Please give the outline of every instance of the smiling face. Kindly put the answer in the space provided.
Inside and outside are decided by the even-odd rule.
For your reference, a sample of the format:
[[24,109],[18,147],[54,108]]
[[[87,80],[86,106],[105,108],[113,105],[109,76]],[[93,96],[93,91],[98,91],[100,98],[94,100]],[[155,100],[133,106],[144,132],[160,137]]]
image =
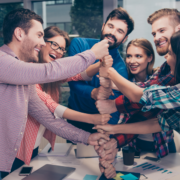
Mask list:
[[[128,27],[126,23],[122,20],[117,19],[115,18],[111,18],[113,19],[109,19],[106,23],[105,25],[104,23],[102,27],[101,40],[106,39],[108,40],[109,45],[109,49],[113,49],[117,47],[127,39],[126,33],[127,34]],[[125,37],[126,36],[126,39]]]
[[31,20],[32,24],[32,27],[31,27],[26,35],[24,35],[21,45],[20,49],[19,58],[24,61],[29,62],[38,62],[39,57],[38,59],[39,52],[44,45],[45,47],[44,37],[43,39],[44,33],[41,23],[35,20]]
[[139,80],[140,79],[145,79],[147,75],[147,69],[148,63],[152,61],[152,57],[148,57],[144,50],[140,47],[134,46],[135,45],[130,45],[127,50],[126,61],[128,67],[130,72],[134,75],[135,79],[136,79],[137,76]]
[[[40,59],[41,59],[40,61],[44,63],[47,63],[59,58],[62,58],[63,56],[63,55],[59,53],[55,50],[54,51],[51,47],[51,43],[50,42],[46,42],[46,46],[43,47],[40,52]],[[48,39],[48,41],[52,41],[56,43],[63,49],[67,48],[66,47],[66,43],[65,40],[63,36],[58,35]]]
[[165,16],[158,19],[152,24],[152,34],[154,38],[154,42],[156,46],[157,53],[162,56],[166,54],[167,54],[169,45],[170,45],[170,39],[173,34],[175,31],[175,27],[171,21],[172,21],[169,17]]

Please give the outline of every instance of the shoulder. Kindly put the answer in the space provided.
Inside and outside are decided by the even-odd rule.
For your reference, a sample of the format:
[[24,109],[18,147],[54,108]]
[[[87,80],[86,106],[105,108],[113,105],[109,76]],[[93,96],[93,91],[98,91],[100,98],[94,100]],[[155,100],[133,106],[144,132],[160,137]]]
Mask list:
[[81,44],[84,45],[89,44],[89,45],[94,43],[94,44],[100,41],[98,39],[84,38],[75,38],[71,41],[71,45],[77,44]]
[[68,52],[69,56],[72,56],[78,53],[80,53],[86,50],[92,49],[91,48],[94,44],[98,42],[98,40],[97,39],[83,38],[74,38],[71,42]]

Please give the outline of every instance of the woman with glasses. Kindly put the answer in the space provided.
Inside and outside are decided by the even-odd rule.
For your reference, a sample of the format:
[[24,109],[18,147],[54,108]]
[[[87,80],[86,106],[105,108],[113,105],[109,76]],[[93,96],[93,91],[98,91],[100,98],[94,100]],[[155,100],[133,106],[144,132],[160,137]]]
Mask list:
[[[37,84],[36,86],[37,94],[46,105],[49,109],[54,115],[56,117],[66,118],[78,121],[81,121],[93,124],[104,124],[108,122],[110,118],[110,114],[99,115],[101,114],[87,114],[78,112],[70,109],[58,104],[60,98],[59,98],[61,94],[60,89],[60,84],[64,82],[71,81],[86,80],[91,80],[91,77],[95,75],[99,71],[100,62],[89,66],[87,70],[71,78],[61,81],[43,84]],[[43,136],[49,141],[51,145],[53,150],[54,148],[56,136],[55,134],[48,130],[42,125],[38,123],[35,119],[28,115],[28,117],[24,134],[21,144],[12,167],[11,172],[15,170],[24,164],[24,163],[29,165],[31,159],[38,154],[38,148],[40,144],[41,140]],[[44,39],[47,45],[42,48],[39,55],[39,63],[47,63],[63,57],[66,52],[66,48],[70,45],[70,40],[68,34],[55,26],[50,26],[44,30]],[[1,174],[2,178],[6,176],[9,173],[3,172]],[[113,62],[111,58],[111,64]]]

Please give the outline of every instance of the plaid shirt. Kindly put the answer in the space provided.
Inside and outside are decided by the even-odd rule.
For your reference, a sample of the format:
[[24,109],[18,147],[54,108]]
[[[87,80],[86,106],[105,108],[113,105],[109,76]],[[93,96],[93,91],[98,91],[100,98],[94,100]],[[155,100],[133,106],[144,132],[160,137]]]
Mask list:
[[158,115],[159,123],[163,131],[169,131],[170,129],[174,129],[180,132],[180,120],[179,122],[180,114],[180,101],[179,103],[180,95],[180,84],[170,87],[167,87],[155,85],[145,89],[142,97],[140,101],[140,102],[143,106],[142,111],[148,111],[152,109],[157,108],[163,109],[166,110],[162,112]]
[[[140,121],[142,121],[156,117],[160,111],[160,110],[156,108],[151,110],[147,112],[142,112],[140,111],[143,105],[139,103],[134,103],[126,98],[125,96],[121,95],[116,100],[116,106],[118,110],[122,113],[124,113],[124,118],[122,114],[120,117],[120,123],[132,123]],[[158,71],[154,73],[148,81],[144,82],[145,83],[141,82],[135,83],[139,86],[143,88],[148,87],[154,84],[165,85],[174,85],[175,83],[174,76],[170,74],[170,69],[169,65],[165,62]],[[169,152],[167,143],[171,142],[173,138],[173,132],[174,131],[170,130],[165,132],[153,133],[153,136],[155,148],[156,153],[159,158],[162,157],[166,156]],[[115,135],[116,139],[118,139],[119,145],[121,147],[126,144],[130,142],[134,139],[134,142],[130,145],[133,146],[137,149],[136,146],[136,142],[135,138],[139,135],[126,135],[118,134],[120,135]]]

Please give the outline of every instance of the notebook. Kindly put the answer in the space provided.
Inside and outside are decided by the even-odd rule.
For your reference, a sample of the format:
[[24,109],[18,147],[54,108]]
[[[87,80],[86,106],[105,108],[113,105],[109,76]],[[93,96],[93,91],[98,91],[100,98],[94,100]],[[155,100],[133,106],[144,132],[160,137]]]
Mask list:
[[39,156],[67,156],[69,153],[72,147],[72,144],[70,143],[55,143],[54,151],[51,150],[51,146],[49,142],[44,149],[39,153]]
[[25,180],[61,180],[74,171],[75,171],[75,168],[69,167],[59,166],[55,165],[47,164],[45,165],[28,176],[22,179]]

